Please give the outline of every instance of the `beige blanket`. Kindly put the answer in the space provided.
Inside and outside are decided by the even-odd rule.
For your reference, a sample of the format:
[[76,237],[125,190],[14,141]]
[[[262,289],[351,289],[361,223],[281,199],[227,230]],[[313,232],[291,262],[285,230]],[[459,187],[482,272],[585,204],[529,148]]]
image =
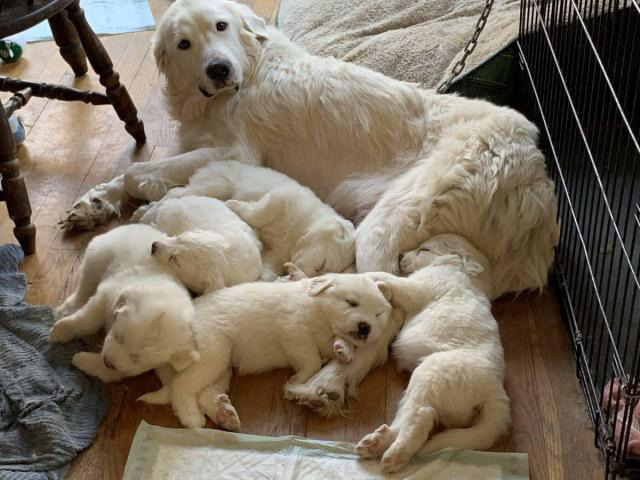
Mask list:
[[[277,23],[289,37],[315,54],[334,57],[362,65],[401,80],[420,83],[425,87],[436,87],[446,78],[474,31],[477,20],[485,4],[485,0],[282,0]],[[517,37],[519,17],[519,0],[496,0],[488,22],[475,51],[468,60],[465,72],[481,63]]]

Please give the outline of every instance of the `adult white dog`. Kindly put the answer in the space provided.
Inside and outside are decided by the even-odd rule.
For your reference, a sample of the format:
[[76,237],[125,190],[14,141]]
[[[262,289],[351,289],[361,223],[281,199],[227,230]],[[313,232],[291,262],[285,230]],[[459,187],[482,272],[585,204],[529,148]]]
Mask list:
[[383,336],[389,322],[391,310],[389,290],[384,282],[375,282],[363,275],[343,274],[328,274],[323,276],[292,282],[261,282],[247,283],[216,291],[198,298],[194,301],[195,313],[193,328],[200,358],[174,377],[170,389],[165,388],[141,399],[152,399],[162,403],[168,390],[173,408],[183,425],[190,427],[203,427],[205,419],[198,396],[205,392],[233,367],[241,374],[257,373],[277,368],[292,367],[295,372],[284,389],[306,381],[321,368],[322,358],[335,358],[334,344],[336,336],[355,345],[374,343]]
[[[416,451],[431,452],[448,447],[459,449],[488,449],[508,429],[510,422],[509,400],[504,389],[504,357],[497,324],[491,313],[490,297],[493,290],[486,257],[465,240],[455,235],[439,235],[432,238],[415,251],[406,253],[401,261],[404,271],[416,273],[405,279],[382,273],[371,273],[372,278],[385,281],[392,289],[393,304],[407,313],[407,323],[391,348],[399,368],[414,372],[391,426],[384,425],[362,439],[356,448],[359,454],[367,458],[381,456],[384,472],[394,472],[405,466]],[[445,431],[431,435],[433,428],[442,426]]]
[[[264,247],[263,254],[263,280],[272,280],[283,274],[283,263],[292,262],[309,277],[331,272],[341,272],[355,262],[355,231],[353,225],[320,200],[310,189],[301,185],[287,176],[268,168],[249,165],[233,160],[212,162],[196,171],[185,186],[173,188],[164,197],[165,201],[193,195],[207,196],[227,201],[227,205],[248,224],[257,230]],[[218,149],[202,148],[187,154],[189,160],[201,163],[200,158],[219,159]]]
[[[357,231],[357,270],[397,272],[399,253],[413,249],[435,234],[454,233],[467,238],[488,257],[496,294],[544,286],[558,234],[554,188],[547,175],[543,157],[536,146],[538,129],[517,112],[485,102],[443,95],[394,80],[367,69],[330,58],[322,58],[308,54],[241,4],[224,0],[176,0],[159,23],[153,46],[157,64],[166,79],[165,96],[170,115],[178,122],[182,148],[240,145],[247,163],[263,163],[305,184],[351,219],[364,218]],[[125,194],[125,179],[121,177],[83,196],[68,217],[68,225],[92,226],[108,215]],[[191,162],[171,159],[163,162],[133,165],[128,174],[128,192],[140,197],[140,183],[163,182],[170,186],[184,184],[197,166]]]

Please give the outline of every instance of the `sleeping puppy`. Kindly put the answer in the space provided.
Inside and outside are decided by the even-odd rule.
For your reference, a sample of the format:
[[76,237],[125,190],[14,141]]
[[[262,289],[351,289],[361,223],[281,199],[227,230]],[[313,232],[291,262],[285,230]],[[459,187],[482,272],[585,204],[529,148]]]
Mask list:
[[261,250],[262,246],[255,231],[218,199],[199,196],[186,196],[179,198],[168,198],[139,208],[132,217],[132,221],[152,225],[171,237],[164,240],[158,240],[152,243],[151,252],[158,261],[165,264],[170,271],[191,291],[196,294],[206,293],[220,288],[257,280],[262,272]]
[[[415,250],[402,255],[401,268],[411,276],[403,279],[386,273],[370,273],[374,280],[387,282],[393,293],[393,303],[407,312],[407,323],[391,348],[399,367],[413,372],[407,389],[401,401],[393,423],[389,426],[383,425],[360,441],[356,449],[360,455],[367,458],[382,456],[382,464],[384,472],[394,472],[403,468],[416,451],[433,452],[444,448],[486,450],[508,429],[510,422],[509,399],[504,388],[504,357],[497,324],[491,312],[492,287],[489,264],[485,256],[462,237],[454,235],[436,235]],[[430,435],[435,426],[443,428],[442,432]]]
[[[293,262],[308,276],[314,276],[329,272],[341,272],[355,262],[355,231],[353,225],[339,215],[329,206],[323,203],[312,191],[286,176],[268,168],[249,165],[233,160],[213,162],[195,172],[186,186],[171,189],[164,198],[176,198],[191,195],[207,196],[227,201],[227,205],[252,227],[256,229],[264,245],[263,258],[264,269],[261,279],[271,281],[282,275],[284,262]],[[216,149],[199,149],[196,154],[205,156],[210,154],[215,159]]]
[[119,380],[167,364],[171,365],[180,371],[198,357],[190,327],[194,311],[189,293],[179,280],[162,265],[150,256],[151,245],[154,241],[167,240],[167,235],[148,225],[130,225],[120,227],[96,237],[89,243],[82,262],[78,287],[58,309],[59,319],[50,330],[50,342],[66,342],[76,337],[92,334],[104,327],[107,332],[101,354],[84,352],[76,354],[73,358],[74,365],[106,382]]
[[251,374],[290,366],[295,372],[285,387],[285,395],[290,387],[306,381],[321,368],[323,358],[334,358],[333,344],[336,335],[355,345],[365,345],[376,341],[386,328],[391,310],[389,290],[384,282],[376,282],[363,275],[328,274],[323,276],[294,282],[258,282],[242,284],[207,294],[195,300],[194,331],[200,358],[186,369],[178,372],[171,384],[170,399],[174,410],[183,425],[189,427],[203,427],[205,420],[198,395],[213,384],[233,366],[241,374]]

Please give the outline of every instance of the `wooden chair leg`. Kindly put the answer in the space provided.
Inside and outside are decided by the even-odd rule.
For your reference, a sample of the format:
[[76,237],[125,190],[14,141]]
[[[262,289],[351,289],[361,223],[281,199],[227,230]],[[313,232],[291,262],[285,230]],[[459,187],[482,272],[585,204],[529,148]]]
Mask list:
[[16,157],[16,147],[6,113],[0,102],[0,172],[2,189],[1,197],[6,203],[8,212],[15,225],[14,234],[27,256],[35,253],[36,245],[36,230],[30,219],[31,209],[28,195],[24,180],[20,174],[19,163]]
[[113,69],[113,65],[109,56],[96,34],[92,30],[85,18],[83,9],[79,6],[79,1],[75,1],[67,7],[68,18],[74,25],[91,66],[99,76],[101,84],[105,86],[107,95],[120,119],[125,123],[125,128],[138,143],[144,143],[146,139],[143,123],[137,118],[137,110],[126,89],[119,81],[119,76]]
[[61,12],[48,19],[54,39],[62,57],[69,65],[72,69],[76,77],[80,77],[86,74],[88,69],[85,53],[74,26],[69,20],[65,11]]

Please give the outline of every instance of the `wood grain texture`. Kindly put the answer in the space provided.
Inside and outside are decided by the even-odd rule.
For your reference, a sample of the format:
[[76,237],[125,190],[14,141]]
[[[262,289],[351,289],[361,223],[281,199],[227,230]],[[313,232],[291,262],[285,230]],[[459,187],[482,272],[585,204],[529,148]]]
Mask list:
[[[59,231],[55,223],[79,195],[95,184],[112,178],[132,162],[165,157],[171,154],[176,142],[174,130],[163,108],[159,80],[149,48],[150,31],[101,38],[103,43],[139,111],[147,133],[147,144],[139,149],[121,126],[113,109],[34,98],[20,113],[24,117],[28,134],[26,142],[18,151],[22,172],[30,192],[33,209],[32,219],[38,226],[38,253],[22,263],[30,285],[28,297],[29,302],[58,304],[75,287],[82,251],[92,236],[119,224],[118,219],[92,233],[70,235]],[[548,289],[541,295],[533,294],[501,299],[495,303],[494,311],[500,325],[507,363],[506,387],[512,400],[513,424],[512,433],[493,449],[529,453],[531,478],[538,480],[571,480],[602,479],[604,470],[599,453],[593,446],[593,434],[575,372],[575,364],[566,328],[562,322],[554,292]],[[289,374],[286,370],[233,379],[230,395],[240,415],[243,432],[268,435],[304,435],[310,438],[355,442],[385,421],[390,423],[409,376],[397,372],[392,362],[367,376],[360,389],[359,400],[353,403],[349,416],[325,419],[283,399],[282,388]],[[149,406],[135,401],[138,396],[160,386],[152,373],[109,386],[111,407],[93,445],[75,460],[67,477],[72,480],[113,480],[121,478],[133,436],[140,420],[166,427],[180,426],[169,407]],[[42,78],[82,89],[99,89],[99,80],[93,72],[77,80],[58,52],[53,41],[29,46],[22,62],[0,67],[0,73],[30,79]],[[0,205],[0,242],[13,241],[11,224],[4,205]],[[255,6],[268,21],[273,17],[276,0],[256,0]],[[167,9],[170,0],[151,0],[150,4],[156,19]]]

